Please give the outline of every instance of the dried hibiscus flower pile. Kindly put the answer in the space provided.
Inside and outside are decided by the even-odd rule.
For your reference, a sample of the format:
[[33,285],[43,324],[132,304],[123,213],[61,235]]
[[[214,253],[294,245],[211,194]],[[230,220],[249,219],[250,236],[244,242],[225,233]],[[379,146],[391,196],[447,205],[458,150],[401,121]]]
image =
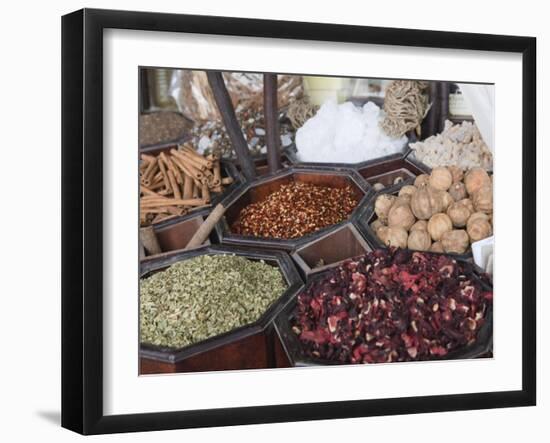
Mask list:
[[399,249],[380,249],[344,264],[312,282],[297,298],[297,306],[291,321],[293,332],[298,335],[307,356],[342,363],[375,363],[433,359],[442,357],[453,351],[469,345],[476,341],[477,334],[485,322],[488,309],[492,304],[493,292],[486,287],[474,273],[471,266],[447,256]]

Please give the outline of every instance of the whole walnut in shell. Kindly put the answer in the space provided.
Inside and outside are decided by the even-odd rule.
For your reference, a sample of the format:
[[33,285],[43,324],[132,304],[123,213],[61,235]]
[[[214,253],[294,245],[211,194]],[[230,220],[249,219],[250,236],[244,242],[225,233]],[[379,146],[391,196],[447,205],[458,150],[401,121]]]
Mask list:
[[422,251],[426,251],[430,248],[431,244],[431,239],[430,235],[427,231],[421,230],[416,230],[410,232],[408,239],[408,243],[407,245],[409,249],[414,250]]
[[375,212],[378,217],[383,221],[381,222],[387,222],[388,213],[396,198],[396,197],[390,194],[382,194],[377,197],[375,203]]
[[428,224],[426,220],[419,220],[411,226],[410,231],[420,230],[427,231],[427,226]]
[[469,170],[466,174],[464,178],[464,182],[467,192],[471,196],[478,190],[482,187],[486,185],[491,185],[491,180],[489,176],[483,168],[477,167]]
[[429,175],[427,174],[421,174],[417,176],[414,182],[414,186],[418,188],[421,188],[428,185],[429,183]]
[[449,196],[446,196],[444,191],[437,190],[430,186],[427,186],[426,188],[430,197],[430,202],[432,206],[433,213],[438,213],[444,211],[446,202],[450,202]]
[[452,253],[461,254],[465,253],[468,248],[469,244],[469,237],[465,230],[454,230],[448,231],[443,234],[441,238],[441,243],[445,252],[448,253]]
[[377,234],[379,238],[385,246],[390,246],[403,248],[407,248],[408,235],[406,230],[402,228],[398,227],[382,227],[378,229]]
[[432,252],[442,253],[446,252],[445,251],[441,242],[433,242],[429,250]]
[[[492,233],[492,227],[487,216],[483,213],[475,213],[469,219],[466,226],[467,232],[470,238],[471,242],[475,242],[483,239],[489,237]],[[487,218],[484,218],[477,214],[482,214],[486,216]]]
[[470,209],[466,205],[456,202],[449,206],[446,212],[452,222],[453,226],[458,227],[465,227],[468,220],[471,215]]
[[458,200],[460,201],[456,202],[464,205],[469,209],[471,213],[474,213],[475,211],[472,201],[468,198],[464,198],[466,199]]
[[473,222],[473,221],[478,219],[486,221],[489,221],[489,215],[482,212],[476,212],[474,211],[468,220],[468,222]]
[[385,226],[387,226],[379,219],[375,219],[370,225],[371,229],[376,233],[379,228]]
[[418,219],[425,220],[429,219],[433,214],[442,211],[444,205],[442,192],[436,190],[430,186],[426,185],[418,189],[417,192],[412,195],[410,205],[413,213]]
[[441,194],[441,198],[443,203],[442,211],[445,211],[451,204],[455,202],[455,201],[452,197],[449,192],[445,191],[444,190]]
[[429,219],[433,213],[432,204],[431,205],[430,195],[426,187],[422,187],[417,190],[417,192],[412,195],[410,205],[413,213],[418,219],[425,220]]
[[448,215],[443,213],[439,213],[432,216],[428,222],[428,231],[434,241],[439,241],[444,233],[453,229],[453,225],[451,220]]
[[392,207],[402,205],[410,205],[411,197],[411,195],[407,194],[402,194],[404,195],[400,195],[395,199]]
[[448,191],[451,196],[455,201],[459,201],[468,197],[465,186],[462,182],[457,182],[452,184]]
[[442,191],[448,190],[452,183],[453,179],[451,172],[445,167],[434,167],[429,177],[429,184],[435,189]]
[[383,225],[376,230],[376,234],[383,244],[385,244],[386,239],[388,235],[389,227],[390,226]]
[[490,185],[484,185],[475,192],[472,197],[472,200],[475,210],[479,212],[490,213],[493,211],[493,187]]
[[456,166],[448,166],[447,168],[451,174],[452,176],[452,180],[453,184],[456,183],[463,181],[464,173],[462,169]]
[[406,203],[399,204],[395,203],[391,208],[388,214],[388,225],[391,227],[400,227],[406,230],[409,230],[411,226],[415,223],[416,219],[410,208],[408,204]]
[[417,189],[415,186],[411,185],[405,185],[399,190],[398,195],[399,196],[408,195],[412,196],[417,190]]

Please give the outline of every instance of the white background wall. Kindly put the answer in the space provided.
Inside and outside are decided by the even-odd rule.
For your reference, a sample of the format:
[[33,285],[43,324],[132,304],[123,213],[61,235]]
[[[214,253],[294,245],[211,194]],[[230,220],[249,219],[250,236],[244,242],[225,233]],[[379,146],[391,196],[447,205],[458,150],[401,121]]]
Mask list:
[[[45,2],[4,2],[2,6],[0,92],[0,181],[2,241],[2,282],[0,288],[0,327],[2,342],[0,382],[0,438],[7,442],[30,441],[75,441],[83,438],[59,427],[60,395],[60,15],[82,7],[127,9],[309,21],[536,36],[538,40],[538,149],[542,155],[544,122],[549,122],[550,112],[542,113],[542,102],[550,103],[548,89],[543,88],[542,79],[550,73],[550,36],[544,2],[528,0],[520,2],[484,2],[466,0],[446,4],[440,1],[407,1],[379,2],[381,14],[375,15],[372,3],[343,0],[336,2],[298,2],[294,0],[258,1],[253,2],[213,0],[202,2],[170,2],[165,0],[61,1]],[[363,441],[456,442],[489,440],[494,442],[524,440],[544,441],[549,437],[550,389],[544,373],[548,373],[550,329],[545,314],[550,305],[545,296],[550,287],[540,276],[547,271],[550,261],[539,254],[539,322],[538,407],[526,408],[267,425],[201,430],[175,431],[98,437],[93,441],[218,441],[342,441],[359,439]],[[550,171],[549,156],[539,155],[539,196],[550,192],[547,179],[542,179],[541,171]],[[539,226],[548,225],[548,205],[539,207]],[[539,250],[548,245],[548,235],[539,229]]]

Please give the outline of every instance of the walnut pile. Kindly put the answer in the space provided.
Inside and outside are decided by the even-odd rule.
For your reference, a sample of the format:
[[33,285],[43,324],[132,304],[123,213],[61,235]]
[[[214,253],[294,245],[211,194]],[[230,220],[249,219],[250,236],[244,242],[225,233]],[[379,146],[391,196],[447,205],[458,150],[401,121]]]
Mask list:
[[492,235],[493,205],[493,188],[492,179],[482,167],[473,168],[465,172],[456,166],[434,168],[430,175],[424,174],[417,177],[413,185],[402,186],[397,195],[385,193],[379,194],[374,203],[375,218],[370,221],[370,227],[384,245],[414,250],[462,254],[468,251],[471,243],[481,240]]

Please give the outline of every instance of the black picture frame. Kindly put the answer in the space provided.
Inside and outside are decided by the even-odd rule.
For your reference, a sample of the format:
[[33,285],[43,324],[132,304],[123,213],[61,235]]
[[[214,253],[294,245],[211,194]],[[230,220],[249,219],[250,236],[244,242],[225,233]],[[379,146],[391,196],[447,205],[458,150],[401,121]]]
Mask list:
[[[63,16],[62,21],[62,426],[83,434],[94,434],[339,418],[524,406],[536,405],[536,98],[536,38],[524,37],[415,30],[188,15],[85,9]],[[522,307],[522,389],[513,391],[281,405],[107,416],[103,413],[102,273],[103,173],[102,123],[103,65],[102,32],[109,28],[308,40],[508,52],[521,54],[523,67],[522,172],[523,196],[522,219],[523,224]]]

